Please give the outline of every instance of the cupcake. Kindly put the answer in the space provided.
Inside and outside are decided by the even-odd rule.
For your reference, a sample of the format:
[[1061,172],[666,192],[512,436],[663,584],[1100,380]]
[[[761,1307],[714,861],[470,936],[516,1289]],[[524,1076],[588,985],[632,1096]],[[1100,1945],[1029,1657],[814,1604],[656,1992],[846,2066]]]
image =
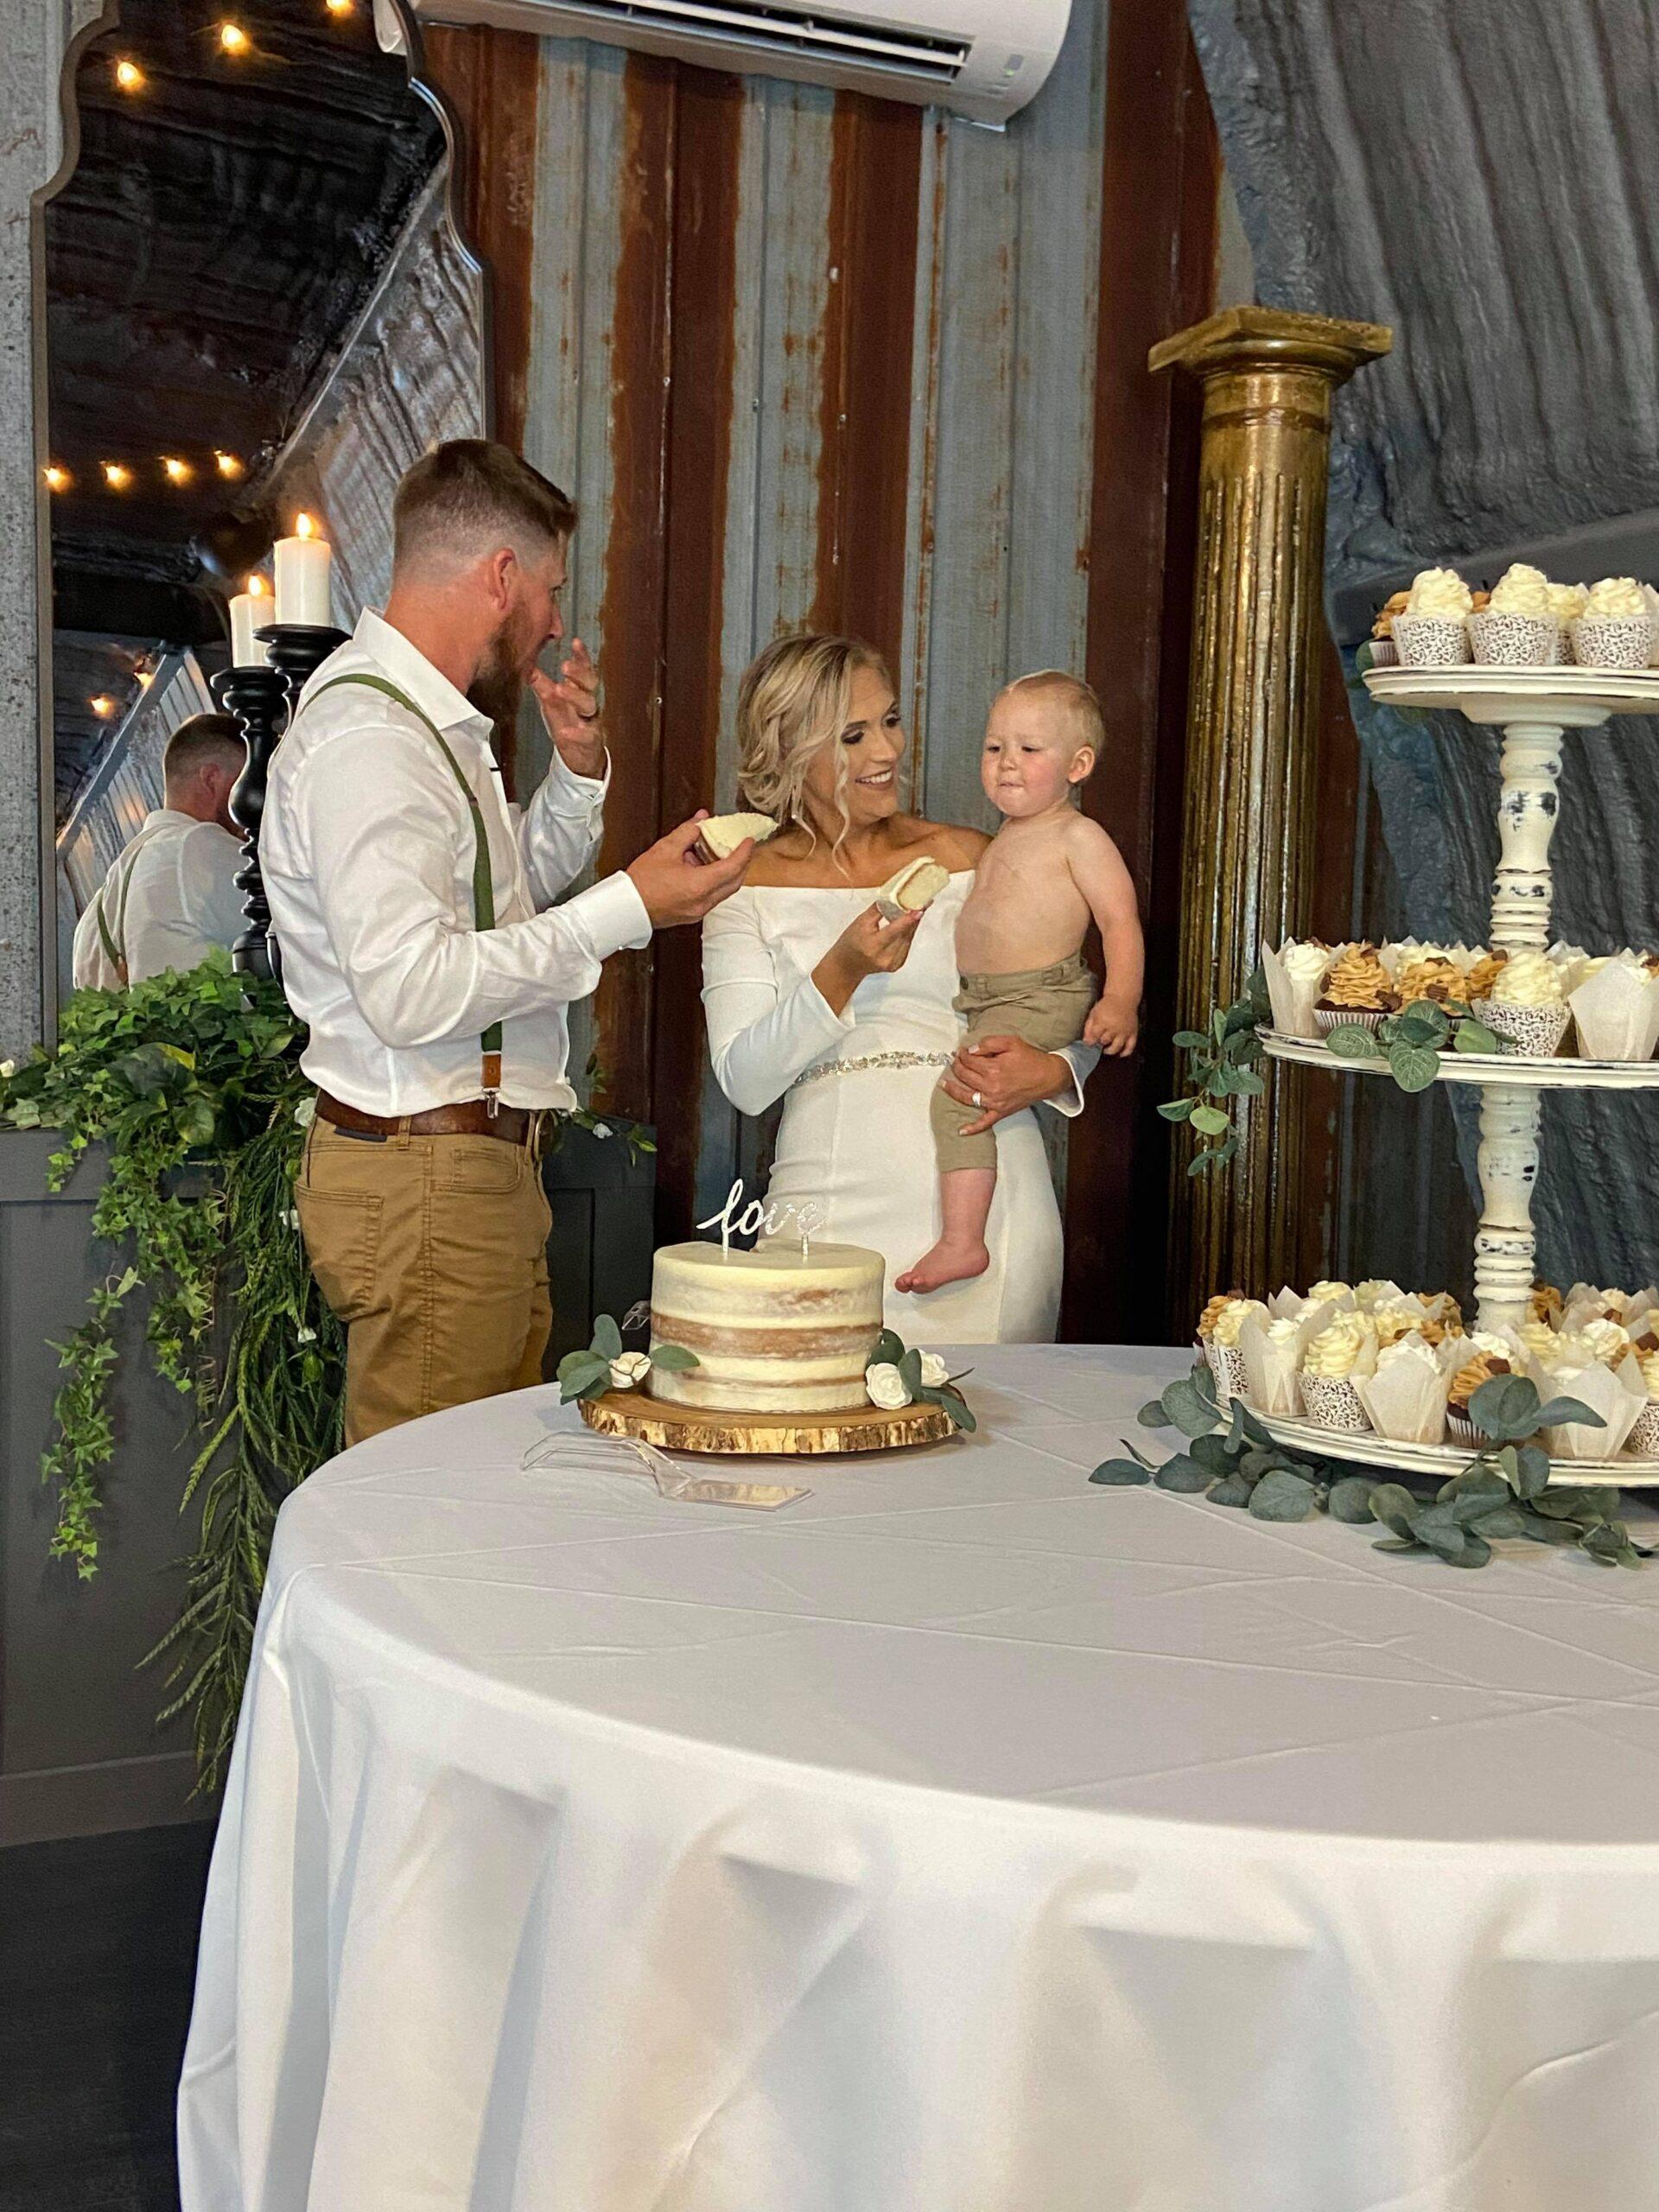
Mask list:
[[1572,626],[1583,614],[1589,593],[1582,584],[1550,584],[1548,588],[1550,607],[1558,631],[1558,658],[1565,664],[1573,664],[1575,653],[1572,639]]
[[1642,1354],[1639,1363],[1647,1393],[1647,1402],[1633,1425],[1627,1447],[1636,1457],[1659,1458],[1659,1349]]
[[1480,1386],[1498,1376],[1514,1371],[1508,1358],[1488,1351],[1480,1351],[1458,1370],[1452,1380],[1448,1398],[1446,1418],[1447,1433],[1459,1442],[1477,1446],[1485,1440],[1469,1412],[1470,1401]]
[[1471,616],[1470,631],[1474,658],[1478,664],[1510,667],[1550,665],[1557,660],[1560,643],[1555,617],[1551,608],[1548,582],[1541,570],[1523,563],[1512,564],[1493,589],[1487,608]]
[[1472,604],[1471,594],[1459,575],[1449,569],[1430,569],[1416,575],[1404,606],[1391,617],[1391,635],[1403,666],[1412,669],[1433,669],[1465,664],[1471,658],[1467,624]]
[[1495,950],[1478,950],[1471,961],[1465,976],[1466,1002],[1472,1006],[1477,1001],[1491,995],[1493,984],[1509,957],[1505,950],[1499,949]]
[[1397,1010],[1399,1001],[1376,948],[1362,944],[1344,946],[1327,973],[1323,993],[1315,1007],[1313,1015],[1320,1031],[1326,1033],[1338,1026],[1351,1022],[1375,1030],[1387,1014]]
[[1573,626],[1572,639],[1577,661],[1586,667],[1639,671],[1647,668],[1655,642],[1654,625],[1641,585],[1630,577],[1604,578],[1590,588],[1585,607]]
[[1510,955],[1494,981],[1488,995],[1474,1001],[1474,1013],[1499,1037],[1509,1041],[1521,1053],[1537,1058],[1553,1058],[1559,1051],[1570,1019],[1559,967],[1545,953],[1529,950]]
[[1464,968],[1447,955],[1425,950],[1411,960],[1402,963],[1395,971],[1394,986],[1402,1007],[1408,1007],[1416,1001],[1427,1001],[1442,1003],[1449,1000],[1463,1002],[1465,982]]
[[1370,663],[1371,668],[1383,668],[1398,664],[1400,655],[1393,633],[1394,618],[1407,609],[1408,593],[1402,590],[1393,594],[1378,613],[1372,626]]
[[1560,1290],[1553,1285],[1540,1283],[1535,1285],[1530,1294],[1530,1307],[1534,1320],[1546,1323],[1562,1312],[1564,1300]]
[[1618,1320],[1604,1317],[1586,1322],[1579,1334],[1586,1349],[1601,1363],[1611,1367],[1617,1366],[1630,1351],[1631,1341],[1630,1333]]
[[1347,1282],[1334,1279],[1322,1279],[1311,1285],[1306,1294],[1309,1306],[1328,1303],[1338,1303],[1354,1299],[1352,1287]]
[[1303,1402],[1308,1419],[1324,1429],[1353,1433],[1369,1431],[1370,1424],[1351,1379],[1372,1335],[1366,1317],[1354,1311],[1339,1315],[1313,1338],[1306,1350],[1300,1376]]
[[[1201,1343],[1214,1380],[1219,1405],[1225,1408],[1234,1397],[1245,1396],[1245,1370],[1238,1338],[1244,1321],[1253,1313],[1266,1316],[1268,1309],[1262,1302],[1235,1294],[1211,1301],[1201,1319]],[[1208,1317],[1211,1322],[1207,1336],[1202,1333],[1202,1323]]]

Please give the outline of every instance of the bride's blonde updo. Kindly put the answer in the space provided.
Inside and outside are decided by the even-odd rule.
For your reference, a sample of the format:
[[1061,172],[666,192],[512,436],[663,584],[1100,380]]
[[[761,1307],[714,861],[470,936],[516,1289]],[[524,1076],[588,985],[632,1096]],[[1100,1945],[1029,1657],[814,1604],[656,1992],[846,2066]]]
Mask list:
[[[871,671],[892,685],[885,660],[873,647],[845,637],[809,632],[779,639],[763,651],[746,671],[739,690],[736,720],[739,754],[739,803],[815,836],[803,804],[805,779],[816,758],[837,742],[849,720],[853,677],[861,670]],[[838,765],[836,785],[841,826],[834,844],[838,849],[850,824],[845,794],[847,770],[844,753]]]

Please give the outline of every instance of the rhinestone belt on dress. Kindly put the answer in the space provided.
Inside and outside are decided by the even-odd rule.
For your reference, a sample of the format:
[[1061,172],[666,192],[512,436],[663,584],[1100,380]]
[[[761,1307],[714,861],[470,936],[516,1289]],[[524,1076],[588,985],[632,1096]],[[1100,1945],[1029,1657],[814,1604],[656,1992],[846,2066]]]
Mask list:
[[957,1056],[953,1051],[925,1054],[906,1051],[894,1051],[867,1056],[828,1061],[809,1067],[798,1077],[791,1087],[799,1087],[825,1077],[874,1069],[918,1066],[948,1067]]

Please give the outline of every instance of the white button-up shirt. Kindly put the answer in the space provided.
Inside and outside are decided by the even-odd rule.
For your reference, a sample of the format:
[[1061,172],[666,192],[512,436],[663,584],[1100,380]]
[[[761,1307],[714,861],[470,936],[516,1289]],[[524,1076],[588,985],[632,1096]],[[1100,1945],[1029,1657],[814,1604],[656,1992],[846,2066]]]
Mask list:
[[76,988],[119,988],[124,980],[109,954],[98,923],[100,897],[105,926],[126,964],[125,982],[137,983],[165,970],[187,970],[199,964],[214,947],[230,948],[245,926],[241,898],[232,880],[242,860],[241,840],[215,823],[164,807],[152,811],[111,867],[102,887],[79,918],[73,938],[72,978]]
[[[260,861],[289,1001],[310,1028],[302,1066],[318,1087],[358,1109],[393,1117],[481,1096],[481,1033],[497,1020],[504,1025],[500,1099],[509,1106],[543,1108],[575,1103],[567,1076],[567,1004],[592,992],[609,953],[649,942],[650,919],[632,879],[618,873],[553,908],[599,840],[606,782],[575,776],[557,756],[527,810],[510,807],[489,741],[491,724],[415,646],[378,613],[365,609],[353,637],[308,682],[293,724],[274,752],[260,837]],[[435,722],[478,800],[488,841],[497,926],[478,931],[473,906],[474,832],[469,807],[429,728],[379,691],[355,683],[317,696],[335,677],[360,672],[391,682]]]

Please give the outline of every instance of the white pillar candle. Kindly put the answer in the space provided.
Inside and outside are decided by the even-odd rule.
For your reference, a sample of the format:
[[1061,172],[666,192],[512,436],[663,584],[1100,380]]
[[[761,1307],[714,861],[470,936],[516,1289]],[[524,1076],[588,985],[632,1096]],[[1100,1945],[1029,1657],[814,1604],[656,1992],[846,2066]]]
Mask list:
[[278,623],[323,626],[332,626],[330,575],[332,555],[328,542],[319,536],[309,515],[302,512],[296,518],[295,534],[278,541],[275,548],[276,619]]
[[268,646],[255,635],[260,628],[270,626],[275,620],[273,597],[264,577],[255,575],[248,578],[246,590],[232,597],[229,607],[232,636],[232,663],[234,667],[256,667],[268,664]]

